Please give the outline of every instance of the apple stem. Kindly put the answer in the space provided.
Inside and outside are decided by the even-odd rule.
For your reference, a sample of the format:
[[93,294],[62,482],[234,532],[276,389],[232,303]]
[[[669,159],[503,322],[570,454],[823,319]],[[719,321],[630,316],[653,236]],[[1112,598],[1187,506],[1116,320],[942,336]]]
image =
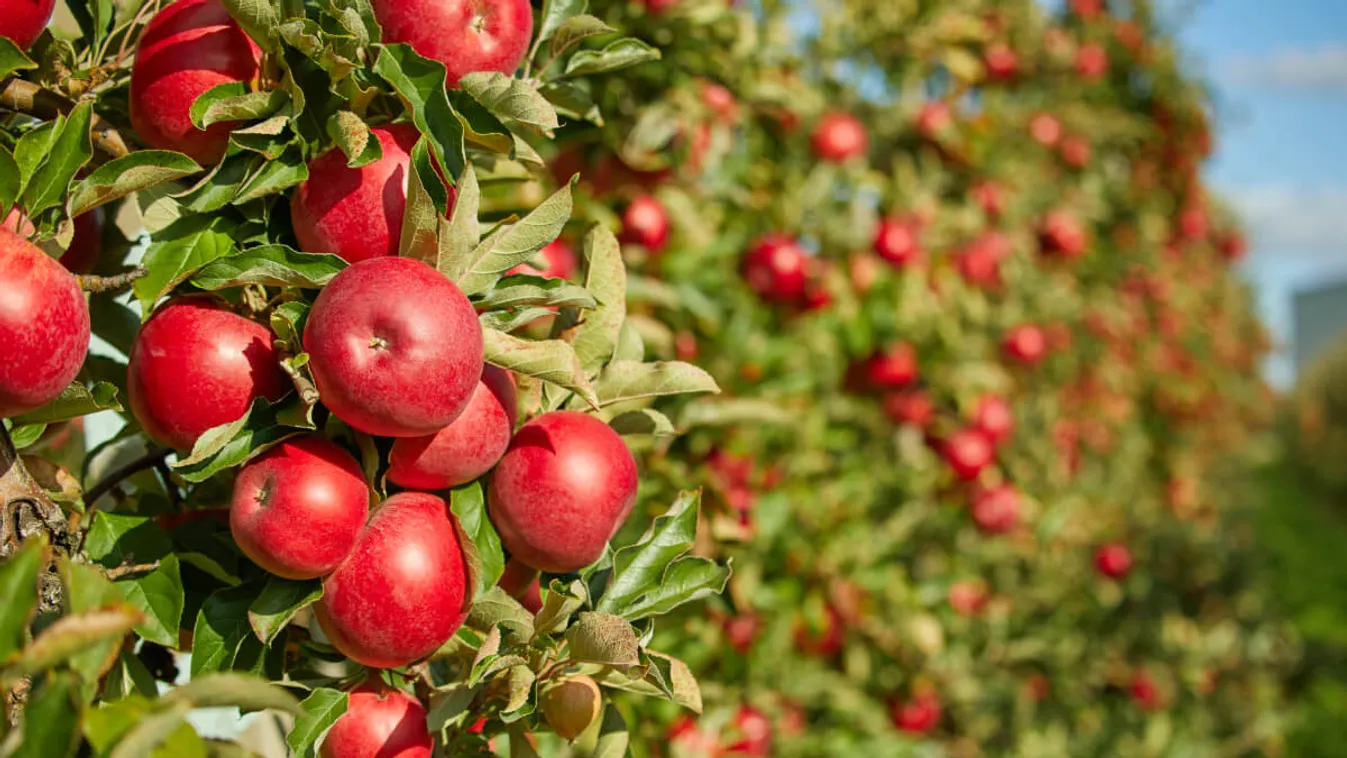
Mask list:
[[98,293],[121,289],[144,277],[148,274],[148,270],[142,266],[123,273],[111,276],[80,275],[76,277],[79,287],[85,292]]

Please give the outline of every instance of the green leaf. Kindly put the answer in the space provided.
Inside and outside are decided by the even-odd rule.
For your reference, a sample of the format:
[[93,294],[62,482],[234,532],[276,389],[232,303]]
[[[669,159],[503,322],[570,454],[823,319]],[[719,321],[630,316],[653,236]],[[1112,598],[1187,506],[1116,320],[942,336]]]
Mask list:
[[560,633],[569,625],[571,616],[588,602],[588,590],[583,581],[575,580],[564,586],[560,580],[554,580],[551,584],[543,606],[534,621],[536,635],[546,635]]
[[37,578],[48,562],[47,539],[43,536],[25,540],[16,552],[0,565],[0,608],[5,609],[0,615],[0,662],[7,660],[24,645],[27,630],[38,601]]
[[143,150],[112,160],[96,169],[74,186],[70,203],[72,216],[78,216],[95,208],[134,193],[199,172],[201,167],[185,155],[176,152],[157,150]]
[[129,603],[143,612],[146,620],[136,627],[136,632],[141,636],[169,648],[177,648],[180,625],[185,602],[184,588],[177,556],[171,554],[160,559],[158,567],[147,574],[117,581],[113,584],[122,591]]
[[613,33],[618,31],[593,15],[581,14],[569,18],[559,26],[551,40],[550,51],[553,56],[558,56],[574,45],[587,38]]
[[552,104],[559,115],[590,122],[597,126],[604,126],[604,121],[601,112],[590,91],[579,82],[562,80],[547,83],[539,90],[540,94]]
[[635,435],[672,436],[676,434],[675,428],[670,420],[662,413],[653,409],[641,409],[623,413],[609,421],[609,425],[622,436]]
[[191,284],[202,289],[212,290],[256,284],[269,286],[319,289],[329,282],[348,265],[345,260],[336,255],[299,252],[285,245],[274,244],[247,249],[216,260],[192,275]]
[[548,41],[567,20],[579,14],[584,13],[587,8],[587,0],[544,0],[537,40],[537,45]]
[[284,689],[252,675],[229,672],[208,675],[197,678],[166,693],[160,699],[162,703],[171,705],[188,704],[192,709],[230,706],[235,706],[248,711],[271,709],[298,716],[303,713],[299,701]]
[[638,39],[628,37],[614,41],[600,50],[582,50],[574,54],[568,61],[563,76],[570,77],[609,72],[660,59],[661,55],[659,50]]
[[474,166],[467,164],[459,181],[454,206],[448,223],[439,235],[438,270],[456,282],[471,264],[473,251],[480,242],[481,233],[478,216],[480,205],[480,190]]
[[142,621],[142,613],[129,605],[122,604],[65,616],[48,625],[39,636],[23,650],[18,659],[9,665],[4,672],[6,679],[29,676],[53,667],[102,642],[121,639]]
[[277,51],[279,36],[279,19],[271,0],[221,0],[222,4],[249,37],[253,39],[264,51],[273,53]]
[[[184,719],[191,710],[189,704],[179,703],[169,708],[148,713],[134,722],[108,754],[108,758],[140,758],[147,755],[156,758],[165,754],[186,758],[190,755],[204,756],[204,745]],[[184,747],[178,740],[186,739],[194,753],[184,753]],[[184,729],[188,736],[183,736]]]
[[[21,186],[19,168],[12,153],[0,144],[0,218],[6,217],[21,192]],[[0,44],[8,42],[7,38],[0,37]]]
[[[428,141],[423,135],[413,148],[411,159],[414,166],[407,179],[407,197],[404,210],[399,248],[399,256],[418,259],[438,269],[439,244],[438,236],[441,219],[440,206],[447,206],[447,197],[429,162]],[[437,193],[442,199],[436,199]]]
[[234,249],[231,224],[221,217],[193,215],[181,218],[156,234],[155,240],[145,253],[143,264],[148,274],[134,283],[133,290],[142,307],[142,320],[149,320],[154,304],[208,263],[232,253]]
[[528,325],[540,319],[552,317],[554,313],[551,309],[543,307],[527,307],[514,311],[496,311],[479,314],[479,320],[485,330],[492,330],[504,333],[509,333]]
[[78,680],[71,673],[60,673],[47,678],[37,690],[28,697],[26,705],[22,709],[22,737],[15,752],[7,754],[15,758],[63,758],[74,755],[80,736],[79,724],[81,712]]
[[135,629],[141,636],[170,648],[176,648],[185,600],[178,557],[173,554],[171,540],[152,518],[108,512],[98,512],[95,516],[85,542],[85,551],[91,559],[110,569],[123,565],[159,563],[155,569],[147,573],[119,580],[112,585],[123,594],[126,600],[144,614],[144,621]]
[[514,139],[512,133],[500,118],[466,93],[458,89],[447,91],[447,96],[464,129],[464,136],[466,141],[483,150],[508,156],[513,154]]
[[251,152],[240,152],[225,157],[223,161],[216,165],[190,189],[175,196],[184,208],[199,214],[213,213],[224,208],[234,201],[245,182],[260,169],[266,159],[261,155]]
[[490,310],[511,309],[529,305],[548,306],[567,306],[587,309],[596,307],[597,303],[591,294],[584,288],[561,279],[519,275],[506,278],[474,304],[480,310]]
[[[91,565],[74,563],[67,559],[58,559],[58,566],[65,594],[66,608],[69,613],[79,613],[96,609],[120,606],[124,600],[122,594],[106,579],[101,570]],[[69,661],[70,668],[81,676],[86,683],[96,682],[116,663],[121,647],[121,639],[108,639],[88,646],[72,656]]]
[[233,422],[208,430],[197,441],[190,456],[173,464],[176,472],[189,482],[204,481],[222,470],[240,465],[273,445],[298,432],[295,428],[280,426],[278,416],[285,411],[286,402],[273,406],[263,398],[256,398],[247,414]]
[[643,655],[644,667],[636,669],[621,670],[609,669],[595,678],[603,686],[649,696],[659,697],[683,706],[697,713],[702,712],[702,703],[699,685],[686,664],[681,660],[655,652],[648,652]]
[[22,450],[36,443],[41,437],[47,428],[47,424],[29,424],[15,427],[9,430],[12,443],[17,450]]
[[106,382],[97,382],[90,388],[77,380],[70,385],[58,396],[47,404],[14,419],[14,424],[50,424],[68,420],[104,410],[122,411],[122,407],[117,398],[118,391],[116,387]]
[[93,151],[90,130],[92,115],[92,101],[85,100],[77,104],[72,110],[52,142],[49,154],[29,180],[24,191],[24,208],[30,217],[35,217],[47,209],[63,204],[69,194],[71,183],[79,170],[84,167],[93,156]]
[[426,721],[427,725],[432,732],[438,732],[456,720],[461,720],[481,688],[459,683],[436,691],[431,696]]
[[287,742],[295,758],[315,758],[317,744],[336,721],[347,711],[349,698],[347,693],[333,689],[320,687],[313,690],[299,705],[301,712],[287,738]]
[[44,123],[23,135],[15,144],[13,155],[18,166],[21,192],[27,186],[42,162],[46,160],[51,153],[57,140],[60,136],[65,124],[64,116],[58,115],[55,120]]
[[248,179],[231,202],[234,205],[242,205],[257,199],[284,192],[308,179],[308,167],[303,158],[300,148],[296,145],[286,150],[280,158],[263,162],[260,169]]
[[559,127],[557,113],[547,99],[541,95],[537,87],[523,80],[498,72],[476,72],[465,75],[460,81],[461,89],[494,114],[502,119],[518,123],[546,133]]
[[235,669],[244,642],[248,639],[255,639],[246,613],[259,594],[256,586],[242,586],[217,590],[206,599],[198,613],[194,628],[190,676],[193,680],[206,673]]
[[473,602],[466,624],[469,628],[484,631],[499,627],[504,632],[520,640],[529,640],[534,634],[533,616],[516,600],[498,586],[491,586]]
[[486,362],[522,375],[528,376],[552,383],[576,393],[593,406],[597,406],[597,397],[587,377],[585,370],[572,346],[560,340],[528,341],[495,330],[487,330],[483,332]]
[[356,114],[348,110],[342,110],[335,113],[327,122],[327,134],[348,158],[348,168],[360,168],[382,158],[382,147],[380,141],[373,136],[365,122]]
[[518,222],[502,228],[498,234],[490,235],[470,253],[468,263],[458,281],[460,288],[468,295],[481,294],[489,290],[504,273],[519,264],[527,262],[540,250],[558,237],[570,218],[573,206],[572,191],[573,180],[556,192]]
[[597,743],[594,750],[591,754],[591,758],[623,758],[629,754],[630,733],[624,718],[618,709],[612,705],[608,705],[605,709],[602,723],[600,727]]
[[704,426],[730,426],[742,424],[765,424],[778,425],[792,423],[797,420],[797,416],[779,404],[769,400],[750,398],[705,398],[688,404],[679,417],[679,427],[686,429]]
[[417,127],[429,139],[436,158],[452,180],[460,176],[466,163],[463,125],[449,101],[445,87],[446,72],[443,64],[421,57],[406,44],[384,45],[374,66],[374,72],[386,80],[407,104]]
[[594,384],[595,389],[602,407],[637,399],[693,393],[718,393],[719,389],[714,379],[705,371],[689,363],[673,362],[642,363],[637,361],[617,361],[608,365]]
[[587,373],[594,373],[612,357],[626,317],[626,268],[621,256],[619,242],[608,229],[596,224],[590,228],[583,241],[583,250],[587,263],[586,288],[601,305],[586,315],[582,324],[572,330],[569,340]]
[[635,630],[627,620],[619,616],[600,612],[587,612],[579,615],[576,622],[564,633],[569,646],[569,655],[573,660],[615,666],[636,665],[639,661],[639,643]]
[[22,49],[6,36],[0,36],[0,81],[5,80],[17,71],[34,69],[38,67],[36,63],[29,58]]
[[527,704],[532,693],[536,678],[536,674],[526,665],[516,665],[509,668],[508,681],[509,695],[503,713],[509,714],[518,711]]
[[204,130],[216,123],[250,121],[267,117],[276,113],[290,100],[284,90],[258,91],[250,92],[244,82],[231,82],[215,86],[198,96],[190,108],[189,116],[195,128]]
[[[104,40],[112,33],[117,22],[118,5],[114,0],[67,0],[66,5],[80,27],[81,35],[91,51],[100,49]],[[5,76],[0,72],[0,79]]]
[[270,577],[265,588],[248,609],[249,624],[261,642],[269,645],[280,631],[290,622],[299,611],[311,605],[323,597],[323,586],[320,580],[301,581]]
[[460,526],[476,548],[479,565],[477,596],[496,585],[504,571],[505,559],[499,536],[488,518],[482,486],[475,482],[455,489],[451,494],[451,510],[457,516]]

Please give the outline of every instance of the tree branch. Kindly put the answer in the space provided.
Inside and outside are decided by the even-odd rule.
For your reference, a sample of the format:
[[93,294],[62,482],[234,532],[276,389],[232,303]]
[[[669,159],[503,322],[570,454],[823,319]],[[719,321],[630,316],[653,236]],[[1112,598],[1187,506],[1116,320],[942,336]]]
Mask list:
[[142,266],[123,273],[110,276],[82,275],[75,277],[79,286],[85,292],[98,293],[121,289],[129,285],[148,274],[148,270]]
[[[52,119],[59,115],[67,115],[74,107],[75,103],[69,99],[31,82],[15,78],[0,83],[0,108],[21,112],[43,119]],[[101,117],[94,114],[91,131],[93,146],[112,158],[119,158],[130,154],[132,150],[117,130]]]
[[163,461],[171,451],[166,448],[155,448],[136,459],[114,470],[101,481],[85,492],[84,497],[85,504],[90,508],[103,496],[109,493],[120,483],[131,476],[142,471],[153,468]]

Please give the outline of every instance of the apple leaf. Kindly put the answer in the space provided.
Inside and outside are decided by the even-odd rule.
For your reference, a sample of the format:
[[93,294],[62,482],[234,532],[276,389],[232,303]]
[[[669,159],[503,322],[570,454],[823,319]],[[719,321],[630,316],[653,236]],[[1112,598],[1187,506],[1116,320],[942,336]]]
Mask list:
[[627,670],[607,669],[596,676],[596,681],[602,686],[643,695],[662,698],[683,706],[697,713],[702,713],[702,703],[699,685],[686,663],[670,656],[653,652],[643,652],[641,658],[642,666]]
[[499,117],[471,96],[459,89],[448,90],[447,95],[464,129],[465,140],[484,150],[505,155],[511,155],[514,142],[512,134]]
[[53,121],[46,122],[25,133],[14,145],[13,156],[17,165],[20,189],[21,193],[27,186],[41,164],[50,154],[65,125],[65,118],[59,114]]
[[[298,429],[279,425],[278,415],[284,413],[288,400],[274,406],[262,398],[256,398],[247,414],[232,422],[210,429],[198,439],[190,456],[172,465],[177,473],[189,482],[202,482],[221,471],[241,464],[288,437],[298,433]],[[292,395],[290,401],[297,400]]]
[[[135,152],[113,160],[97,168],[73,187],[70,205],[71,216],[76,216],[135,192],[139,192],[162,183],[178,179],[199,172],[201,167],[185,155],[176,152],[159,150],[147,150]],[[0,165],[0,177],[5,173]]]
[[627,37],[612,42],[600,50],[580,50],[568,60],[563,76],[569,77],[609,72],[660,59],[661,55],[659,50],[636,38]]
[[468,94],[497,117],[529,127],[546,134],[560,126],[555,108],[541,94],[535,86],[523,80],[498,72],[476,72],[465,75],[460,82],[460,87]]
[[[10,209],[18,198],[21,191],[19,168],[12,153],[0,144],[0,218],[7,217]],[[8,42],[7,38],[0,37],[0,43]]]
[[0,662],[7,660],[23,646],[27,629],[37,602],[37,577],[47,562],[47,541],[44,535],[24,541],[18,550],[0,565],[0,604],[5,610],[0,616]]
[[654,409],[641,409],[623,413],[609,421],[609,425],[622,436],[639,435],[664,436],[672,436],[676,434],[676,429],[666,415]]
[[559,580],[553,580],[549,586],[542,608],[535,618],[535,635],[555,634],[561,632],[569,625],[572,615],[587,604],[589,596],[586,584],[576,579],[567,584]]
[[5,80],[16,71],[36,69],[38,65],[26,55],[24,51],[15,44],[12,40],[5,36],[0,36],[0,81]]
[[220,216],[191,215],[181,218],[155,234],[155,240],[145,253],[143,264],[148,273],[134,283],[133,290],[142,307],[142,321],[148,320],[156,303],[173,289],[207,264],[231,253],[234,249],[232,224]]
[[540,44],[549,40],[567,20],[586,11],[588,6],[587,0],[544,0],[537,39],[530,57],[535,54]]
[[534,617],[519,602],[498,586],[492,585],[474,601],[466,621],[467,627],[477,630],[488,630],[499,627],[501,632],[521,641],[528,641],[534,634]]
[[512,309],[524,306],[564,306],[588,309],[597,305],[593,296],[584,288],[561,279],[522,275],[516,275],[504,278],[474,304],[480,310],[493,310]]
[[97,382],[90,388],[81,382],[74,381],[54,399],[43,406],[13,419],[15,424],[53,424],[104,410],[122,411],[122,407],[118,401],[118,390],[111,383]]
[[206,673],[234,669],[240,661],[245,642],[251,640],[254,646],[259,644],[251,628],[248,617],[248,611],[260,592],[257,586],[245,585],[218,590],[210,595],[202,605],[195,621],[190,675],[193,680]]
[[61,672],[48,677],[28,698],[23,709],[22,736],[15,751],[9,754],[13,758],[65,758],[75,754],[80,735],[81,698],[78,679],[71,672]]
[[479,320],[485,330],[492,330],[504,333],[510,333],[543,318],[547,318],[555,315],[553,309],[542,307],[526,307],[513,311],[493,311],[480,314]]
[[323,287],[347,266],[346,261],[336,255],[299,252],[287,246],[275,244],[256,247],[234,253],[214,261],[192,275],[190,282],[201,289],[212,290],[255,284],[270,286],[316,289]]
[[212,674],[198,678],[171,690],[162,696],[159,701],[165,705],[187,704],[194,708],[205,708],[235,706],[248,711],[270,709],[298,716],[303,713],[298,700],[284,689],[254,676],[239,673],[228,672]]
[[546,83],[539,91],[555,108],[559,115],[587,121],[601,128],[605,123],[598,105],[594,101],[592,92],[579,82],[562,80]]
[[529,260],[540,250],[559,236],[571,216],[573,206],[572,191],[576,178],[572,177],[570,182],[540,204],[532,211],[517,222],[503,227],[495,234],[490,235],[469,254],[469,259],[457,281],[461,289],[468,295],[481,294],[489,290],[506,271]]
[[443,64],[420,56],[406,44],[383,45],[375,64],[374,72],[386,80],[407,104],[418,129],[428,138],[436,158],[454,182],[462,174],[466,161],[463,126],[449,100],[445,87],[446,72]]
[[360,168],[382,158],[382,145],[359,116],[348,110],[339,110],[327,122],[327,134],[348,158],[347,166],[351,168]]
[[308,179],[308,167],[297,144],[287,149],[280,158],[264,161],[239,190],[238,194],[230,202],[234,205],[242,205],[257,199],[284,192]]
[[457,518],[460,526],[475,548],[479,564],[476,593],[478,595],[495,586],[504,570],[505,560],[499,536],[488,518],[484,495],[481,484],[474,482],[456,489],[451,492],[451,510]]
[[551,40],[550,51],[554,57],[560,55],[573,46],[586,38],[614,33],[618,31],[598,18],[588,14],[580,14],[567,19],[557,29]]
[[430,164],[426,138],[422,136],[412,150],[411,160],[413,168],[407,179],[407,198],[404,209],[399,249],[399,256],[418,259],[438,269],[440,245],[438,238],[443,212],[447,207],[447,194]]
[[248,611],[249,624],[262,644],[270,644],[281,630],[303,609],[311,605],[323,597],[323,586],[320,580],[290,580],[277,577],[270,577],[263,591],[251,605]]
[[285,90],[249,91],[246,84],[239,82],[230,82],[215,86],[201,94],[190,106],[189,116],[196,129],[204,130],[216,123],[250,121],[265,118],[278,112],[289,101]]
[[451,279],[457,281],[470,264],[472,252],[480,242],[481,234],[478,216],[480,205],[480,190],[475,169],[468,163],[459,179],[454,205],[448,223],[442,226],[439,236],[438,264],[437,269]]
[[[4,670],[4,678],[8,680],[34,674],[52,668],[100,643],[122,639],[142,621],[142,614],[129,604],[118,604],[64,616],[51,623],[23,650],[18,659],[11,662]],[[115,656],[107,662],[110,667]]]
[[[125,598],[104,575],[99,567],[81,563],[74,563],[65,558],[58,558],[57,565],[65,595],[67,612],[78,613],[122,604]],[[121,639],[110,639],[91,645],[71,656],[67,664],[87,682],[97,682],[115,663],[121,649]]]
[[484,338],[486,362],[517,373],[549,382],[576,393],[593,407],[597,407],[597,398],[577,355],[572,346],[559,340],[528,341],[495,330],[484,330]]
[[273,3],[269,0],[221,0],[221,3],[243,30],[250,37],[266,52],[275,53],[279,46],[279,20]]
[[596,224],[589,229],[583,241],[583,251],[587,262],[585,287],[599,303],[598,307],[586,314],[583,322],[563,333],[563,337],[572,344],[586,371],[592,375],[613,356],[626,316],[626,270],[617,240],[609,230]]
[[266,158],[253,152],[243,152],[227,156],[223,161],[211,168],[209,172],[192,187],[176,196],[182,207],[196,213],[213,213],[225,207],[235,200],[244,184],[262,165]]
[[92,102],[85,100],[76,105],[62,125],[56,129],[47,155],[26,184],[23,195],[25,210],[30,217],[36,217],[44,211],[64,203],[77,172],[85,166],[94,155],[90,133],[92,114]]
[[305,699],[299,703],[300,712],[286,740],[295,758],[313,758],[316,754],[316,747],[326,733],[348,709],[348,693],[334,689],[321,687],[313,689]]
[[606,366],[594,385],[601,407],[638,399],[693,393],[719,393],[719,387],[709,373],[689,363],[672,362],[643,363],[636,361],[616,361]]

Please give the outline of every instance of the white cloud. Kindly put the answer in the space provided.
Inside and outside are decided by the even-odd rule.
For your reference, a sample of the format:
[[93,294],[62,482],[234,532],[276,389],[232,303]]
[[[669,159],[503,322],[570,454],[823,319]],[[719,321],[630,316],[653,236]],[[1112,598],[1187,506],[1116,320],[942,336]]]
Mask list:
[[1314,48],[1289,48],[1258,56],[1239,56],[1226,59],[1217,68],[1218,75],[1232,84],[1268,89],[1329,93],[1347,93],[1347,43],[1336,43]]
[[1347,257],[1347,185],[1308,186],[1289,184],[1258,184],[1222,188],[1221,192],[1236,208],[1253,237],[1255,252],[1279,255],[1291,247],[1319,257],[1329,254]]

